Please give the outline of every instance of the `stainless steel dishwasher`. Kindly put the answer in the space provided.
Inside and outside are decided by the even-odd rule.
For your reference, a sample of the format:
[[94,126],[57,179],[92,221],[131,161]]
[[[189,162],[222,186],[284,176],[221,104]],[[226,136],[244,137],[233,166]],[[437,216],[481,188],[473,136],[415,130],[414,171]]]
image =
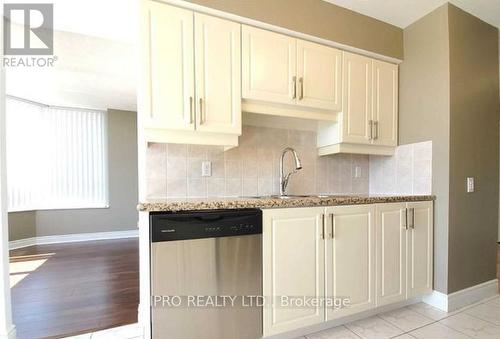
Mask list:
[[[170,213],[152,213],[150,218],[151,232],[151,255],[152,339],[256,339],[262,337],[262,308],[253,296],[262,296],[262,212],[257,209],[243,209],[239,210],[218,210]],[[219,302],[214,305],[204,301],[215,299]],[[231,301],[233,296],[236,300]]]

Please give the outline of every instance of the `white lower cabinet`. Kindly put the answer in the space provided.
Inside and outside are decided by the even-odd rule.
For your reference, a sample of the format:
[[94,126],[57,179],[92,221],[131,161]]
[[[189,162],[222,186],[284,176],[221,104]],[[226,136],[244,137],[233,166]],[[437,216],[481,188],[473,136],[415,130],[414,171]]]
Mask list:
[[432,292],[433,282],[433,206],[432,202],[407,203],[408,221],[407,246],[407,298],[411,298]]
[[387,204],[381,204],[376,207],[376,266],[377,274],[376,285],[377,305],[384,305],[406,300],[406,243],[407,237],[406,220],[406,203],[389,203]]
[[268,302],[263,310],[263,327],[265,336],[276,334],[323,322],[325,317],[325,310],[321,307],[312,308],[287,306],[285,298],[307,297],[318,298],[323,298],[325,291],[324,267],[325,263],[323,231],[324,208],[292,208],[288,209],[263,210],[263,293]]
[[[263,310],[263,331],[265,337],[317,324],[368,310],[376,307],[396,303],[432,292],[433,224],[433,201],[409,203],[392,203],[346,206],[278,209],[263,210],[263,292],[268,302]],[[291,306],[289,301],[293,298],[316,298],[323,301],[350,302],[346,308],[330,307],[325,303],[312,307]]]
[[380,306],[420,296],[432,292],[433,250],[433,202],[415,202],[411,203],[381,204],[377,205],[376,247],[377,287],[377,305]]
[[330,229],[327,234],[326,241],[326,295],[330,298],[336,298],[338,303],[343,298],[349,301],[349,306],[341,308],[327,308],[327,321],[369,309],[375,307],[375,298],[374,287],[375,275],[374,268],[375,258],[374,225],[375,205],[359,205],[357,206],[342,206],[326,208],[326,214]]

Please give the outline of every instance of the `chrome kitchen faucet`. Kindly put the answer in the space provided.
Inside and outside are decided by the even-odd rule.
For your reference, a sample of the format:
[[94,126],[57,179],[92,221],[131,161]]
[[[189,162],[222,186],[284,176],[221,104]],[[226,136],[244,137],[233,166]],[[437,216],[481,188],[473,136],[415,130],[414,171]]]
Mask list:
[[[297,172],[302,169],[302,167],[301,162],[298,156],[296,151],[292,148],[290,147],[286,147],[282,152],[280,159],[280,195],[285,197],[286,193],[286,189],[291,175]],[[295,164],[295,169],[285,175],[284,172],[284,164],[283,166],[284,156],[285,156],[287,152],[291,152],[293,156]]]

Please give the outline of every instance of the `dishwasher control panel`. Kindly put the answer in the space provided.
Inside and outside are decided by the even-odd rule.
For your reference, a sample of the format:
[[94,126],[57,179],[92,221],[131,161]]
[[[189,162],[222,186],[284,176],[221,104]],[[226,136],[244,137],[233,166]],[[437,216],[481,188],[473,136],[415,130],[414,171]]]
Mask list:
[[262,234],[262,211],[258,209],[236,209],[234,210],[221,210],[197,211],[170,213],[156,212],[150,214],[151,236],[151,241],[155,242],[220,237]]

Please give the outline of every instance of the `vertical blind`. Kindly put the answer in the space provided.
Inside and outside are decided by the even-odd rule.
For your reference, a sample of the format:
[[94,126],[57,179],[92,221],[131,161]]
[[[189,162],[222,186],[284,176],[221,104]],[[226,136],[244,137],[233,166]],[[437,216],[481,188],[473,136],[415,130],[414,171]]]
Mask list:
[[48,209],[97,208],[108,206],[107,139],[107,126],[106,113],[102,111],[47,106],[11,97],[6,99],[7,137],[7,170],[8,204],[9,211]]

